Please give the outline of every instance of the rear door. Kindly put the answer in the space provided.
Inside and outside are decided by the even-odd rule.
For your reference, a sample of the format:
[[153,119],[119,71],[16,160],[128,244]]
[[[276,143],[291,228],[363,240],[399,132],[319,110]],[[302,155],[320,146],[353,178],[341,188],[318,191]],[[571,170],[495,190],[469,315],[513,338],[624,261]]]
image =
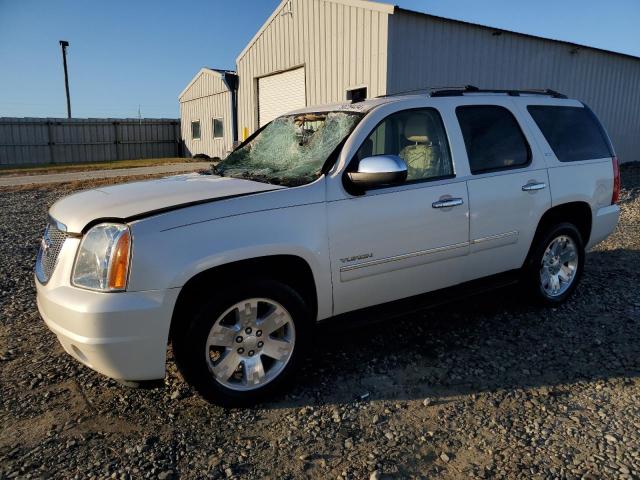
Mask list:
[[507,98],[488,103],[485,98],[466,99],[456,107],[455,112],[461,131],[469,163],[470,173],[467,181],[470,209],[470,250],[469,265],[465,281],[510,270],[520,268],[525,260],[540,218],[551,205],[548,175],[544,159],[526,126],[517,120],[515,105]]

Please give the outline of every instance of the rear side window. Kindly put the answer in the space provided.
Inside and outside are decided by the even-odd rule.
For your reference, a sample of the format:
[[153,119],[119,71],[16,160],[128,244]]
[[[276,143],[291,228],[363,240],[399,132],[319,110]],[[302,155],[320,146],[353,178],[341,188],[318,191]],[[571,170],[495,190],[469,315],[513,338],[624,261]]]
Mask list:
[[528,106],[527,109],[543,134],[559,161],[566,162],[603,158],[614,156],[609,143],[605,135],[602,127],[596,117],[588,108],[578,107],[552,106]]
[[456,112],[461,128],[470,164],[471,173],[475,174],[524,166],[529,163],[531,155],[529,146],[520,127],[512,113],[504,107],[496,106],[475,106],[458,106]]

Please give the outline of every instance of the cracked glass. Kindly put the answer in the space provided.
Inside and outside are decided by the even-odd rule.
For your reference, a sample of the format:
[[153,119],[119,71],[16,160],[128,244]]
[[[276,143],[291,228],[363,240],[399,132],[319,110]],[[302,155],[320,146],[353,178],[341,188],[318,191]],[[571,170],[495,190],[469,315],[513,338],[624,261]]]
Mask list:
[[322,174],[323,167],[329,158],[353,130],[362,117],[361,113],[347,112],[322,112],[290,115],[277,118],[269,124],[253,138],[246,142],[231,153],[215,167],[213,173],[223,176],[246,179],[286,186],[298,186],[313,182]]

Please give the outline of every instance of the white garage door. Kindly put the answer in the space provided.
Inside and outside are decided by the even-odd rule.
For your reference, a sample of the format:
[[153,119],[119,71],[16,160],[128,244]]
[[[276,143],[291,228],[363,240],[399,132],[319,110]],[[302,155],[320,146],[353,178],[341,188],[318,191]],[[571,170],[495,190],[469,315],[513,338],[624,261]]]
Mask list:
[[289,111],[305,107],[306,106],[305,83],[305,68],[298,68],[258,79],[258,99],[259,125],[262,126],[279,116]]

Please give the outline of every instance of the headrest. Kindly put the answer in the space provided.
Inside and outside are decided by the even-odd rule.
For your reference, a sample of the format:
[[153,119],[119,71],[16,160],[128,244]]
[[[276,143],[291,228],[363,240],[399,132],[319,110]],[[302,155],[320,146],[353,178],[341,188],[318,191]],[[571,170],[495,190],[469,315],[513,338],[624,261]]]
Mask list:
[[407,140],[411,142],[420,143],[427,143],[430,141],[427,130],[426,121],[425,117],[422,115],[413,115],[406,121],[404,133]]

